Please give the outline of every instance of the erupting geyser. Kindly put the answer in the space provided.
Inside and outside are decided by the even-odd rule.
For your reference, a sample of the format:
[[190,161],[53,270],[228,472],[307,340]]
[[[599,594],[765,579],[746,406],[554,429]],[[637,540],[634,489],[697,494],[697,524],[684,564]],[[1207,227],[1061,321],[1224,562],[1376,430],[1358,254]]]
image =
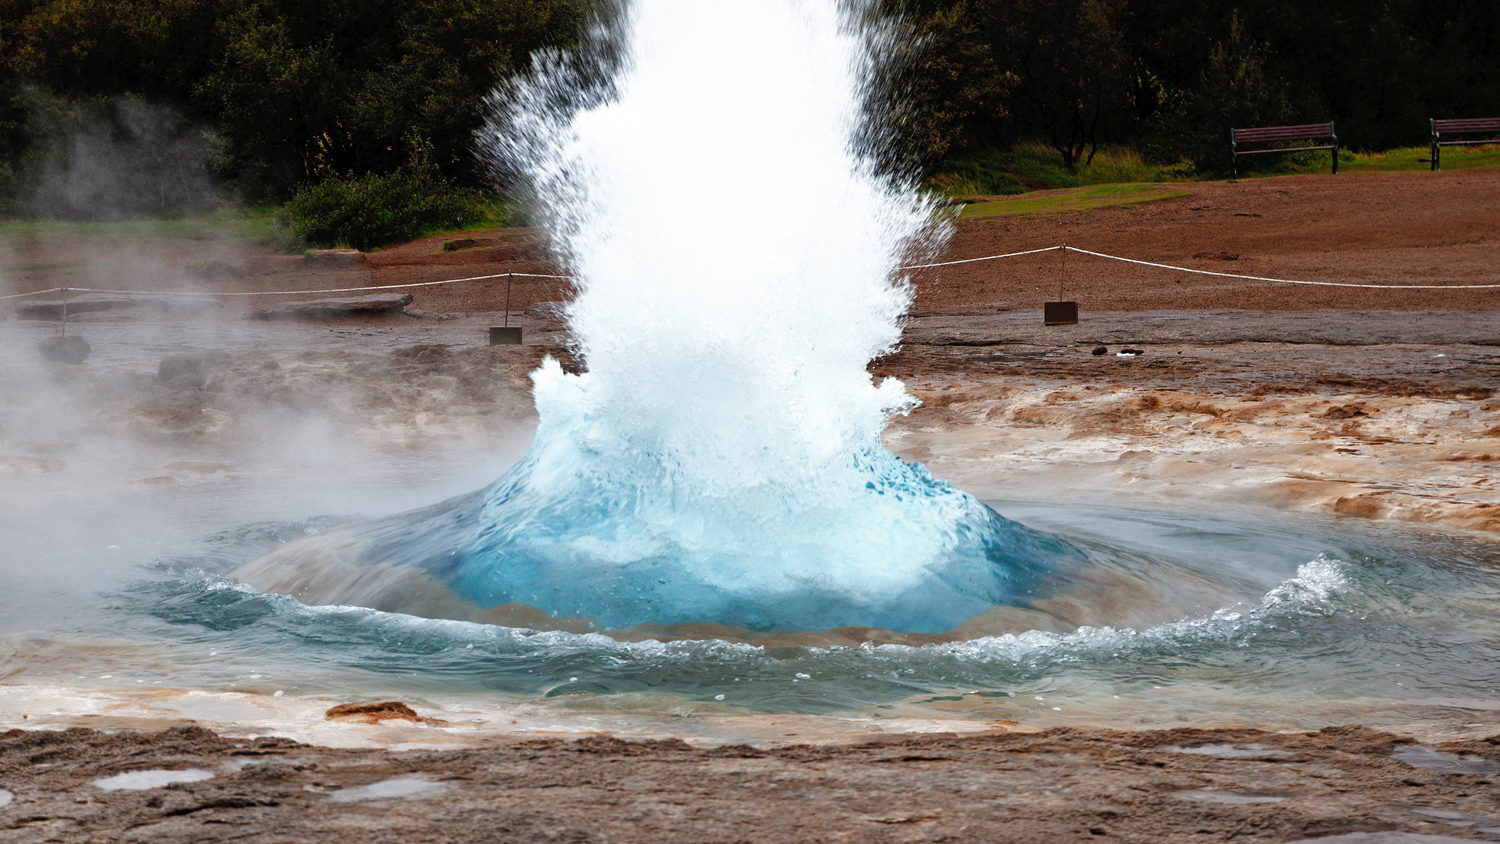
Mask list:
[[480,137],[497,161],[528,187],[578,285],[567,315],[588,373],[571,376],[549,359],[533,376],[540,425],[526,457],[489,489],[417,513],[341,528],[285,547],[244,567],[240,579],[308,601],[350,603],[442,616],[456,606],[529,605],[553,616],[584,616],[608,628],[650,623],[713,622],[765,630],[874,626],[909,632],[943,632],[1025,591],[1067,546],[1004,519],[978,500],[889,453],[879,441],[884,422],[915,404],[896,379],[872,383],[866,365],[896,344],[912,288],[899,273],[900,260],[934,237],[931,207],[908,185],[878,173],[864,111],[879,41],[837,0],[779,0],[732,5],[686,0],[635,0],[590,48],[602,71],[554,56],[538,62],[532,77],[496,94],[495,118]]

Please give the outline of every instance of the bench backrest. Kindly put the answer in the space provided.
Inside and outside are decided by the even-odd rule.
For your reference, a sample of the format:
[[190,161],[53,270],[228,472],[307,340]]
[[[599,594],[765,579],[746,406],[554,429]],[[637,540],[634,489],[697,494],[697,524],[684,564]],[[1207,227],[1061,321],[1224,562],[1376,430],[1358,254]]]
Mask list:
[[1432,130],[1435,134],[1446,132],[1458,133],[1500,132],[1500,118],[1479,118],[1477,119],[1435,119],[1431,120]]
[[1334,137],[1332,123],[1273,127],[1232,130],[1234,143],[1246,143],[1303,140]]

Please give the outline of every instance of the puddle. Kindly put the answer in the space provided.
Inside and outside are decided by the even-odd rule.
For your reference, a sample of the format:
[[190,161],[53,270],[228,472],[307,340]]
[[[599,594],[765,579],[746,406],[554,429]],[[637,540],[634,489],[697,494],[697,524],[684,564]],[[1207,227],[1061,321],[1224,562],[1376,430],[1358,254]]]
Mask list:
[[1412,809],[1414,813],[1438,819],[1452,826],[1463,827],[1473,826],[1476,822],[1469,819],[1462,813],[1449,810],[1433,809]]
[[1486,775],[1500,774],[1500,762],[1476,756],[1461,756],[1437,751],[1417,745],[1400,746],[1392,753],[1392,757],[1407,764],[1424,769],[1447,773]]
[[422,775],[411,775],[392,778],[361,786],[345,789],[332,794],[331,799],[337,802],[355,802],[359,801],[427,796],[447,791],[450,786],[428,780]]
[[179,770],[156,769],[131,772],[93,780],[92,784],[103,791],[127,790],[144,790],[157,788],[176,783],[203,781],[214,777],[214,773],[201,769],[192,768]]
[[0,789],[0,808],[3,808],[9,805],[14,799],[14,794],[8,790]]
[[1288,844],[1473,844],[1474,839],[1449,836],[1392,831],[1360,832],[1311,839],[1300,839]]
[[1281,758],[1293,755],[1286,750],[1253,743],[1226,743],[1195,746],[1191,747],[1171,746],[1162,748],[1170,752],[1226,758]]
[[1201,791],[1182,791],[1172,793],[1176,798],[1194,801],[1236,805],[1282,802],[1290,798],[1279,796],[1239,794],[1237,792]]

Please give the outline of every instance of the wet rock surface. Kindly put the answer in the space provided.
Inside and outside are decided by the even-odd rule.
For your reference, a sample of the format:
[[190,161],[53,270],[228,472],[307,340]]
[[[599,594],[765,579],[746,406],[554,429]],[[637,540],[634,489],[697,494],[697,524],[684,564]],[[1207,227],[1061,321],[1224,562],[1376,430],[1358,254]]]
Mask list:
[[[1500,818],[1500,787],[1489,774],[1440,772],[1409,764],[1396,755],[1414,747],[1407,739],[1359,727],[1335,727],[1312,733],[1182,729],[1135,733],[1061,728],[1036,734],[936,735],[825,745],[793,744],[697,748],[675,739],[627,743],[604,734],[579,741],[521,740],[459,750],[391,752],[317,748],[277,738],[239,739],[187,726],[161,732],[13,731],[0,735],[0,785],[16,796],[0,809],[0,836],[7,841],[304,841],[350,836],[371,841],[821,842],[826,841],[1164,842],[1341,840],[1358,841],[1493,840]],[[105,791],[94,783],[134,771],[149,771],[170,783],[154,788]],[[1435,751],[1479,759],[1500,759],[1500,739],[1451,743]],[[1184,753],[1198,746],[1213,746],[1215,753]]]
[[149,300],[142,298],[125,297],[103,294],[85,294],[72,297],[66,301],[35,302],[22,305],[15,309],[15,314],[18,319],[48,320],[90,313],[138,308],[150,304]]
[[254,312],[251,317],[259,319],[306,319],[313,320],[382,314],[401,310],[414,301],[413,294],[399,294],[391,293],[339,298],[329,298],[307,301],[288,302]]

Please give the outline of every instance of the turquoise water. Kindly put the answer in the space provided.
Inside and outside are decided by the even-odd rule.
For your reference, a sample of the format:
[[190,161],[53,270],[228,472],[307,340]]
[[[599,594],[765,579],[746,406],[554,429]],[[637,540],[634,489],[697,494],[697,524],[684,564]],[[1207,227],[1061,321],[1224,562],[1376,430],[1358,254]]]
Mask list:
[[[1000,509],[1061,535],[1085,550],[1091,563],[1072,581],[1047,583],[1044,592],[1063,598],[1039,615],[1066,629],[1065,616],[1086,616],[1091,625],[1061,632],[1025,632],[928,646],[764,647],[720,641],[620,642],[599,634],[544,633],[464,622],[424,619],[351,607],[309,607],[233,583],[223,574],[276,544],[331,525],[332,521],[261,523],[224,530],[143,567],[134,583],[108,595],[98,623],[68,632],[84,639],[102,629],[137,643],[155,667],[167,653],[172,665],[116,674],[123,684],[139,679],[205,688],[274,688],[290,694],[362,693],[414,696],[481,692],[608,707],[611,698],[645,695],[766,712],[833,713],[877,710],[934,695],[970,699],[1168,694],[1172,688],[1231,712],[1239,701],[1279,700],[1288,706],[1358,700],[1455,705],[1493,700],[1500,685],[1500,550],[1483,543],[1317,523],[1249,524],[1100,507],[998,504]],[[1254,720],[1257,703],[1240,714]]]

